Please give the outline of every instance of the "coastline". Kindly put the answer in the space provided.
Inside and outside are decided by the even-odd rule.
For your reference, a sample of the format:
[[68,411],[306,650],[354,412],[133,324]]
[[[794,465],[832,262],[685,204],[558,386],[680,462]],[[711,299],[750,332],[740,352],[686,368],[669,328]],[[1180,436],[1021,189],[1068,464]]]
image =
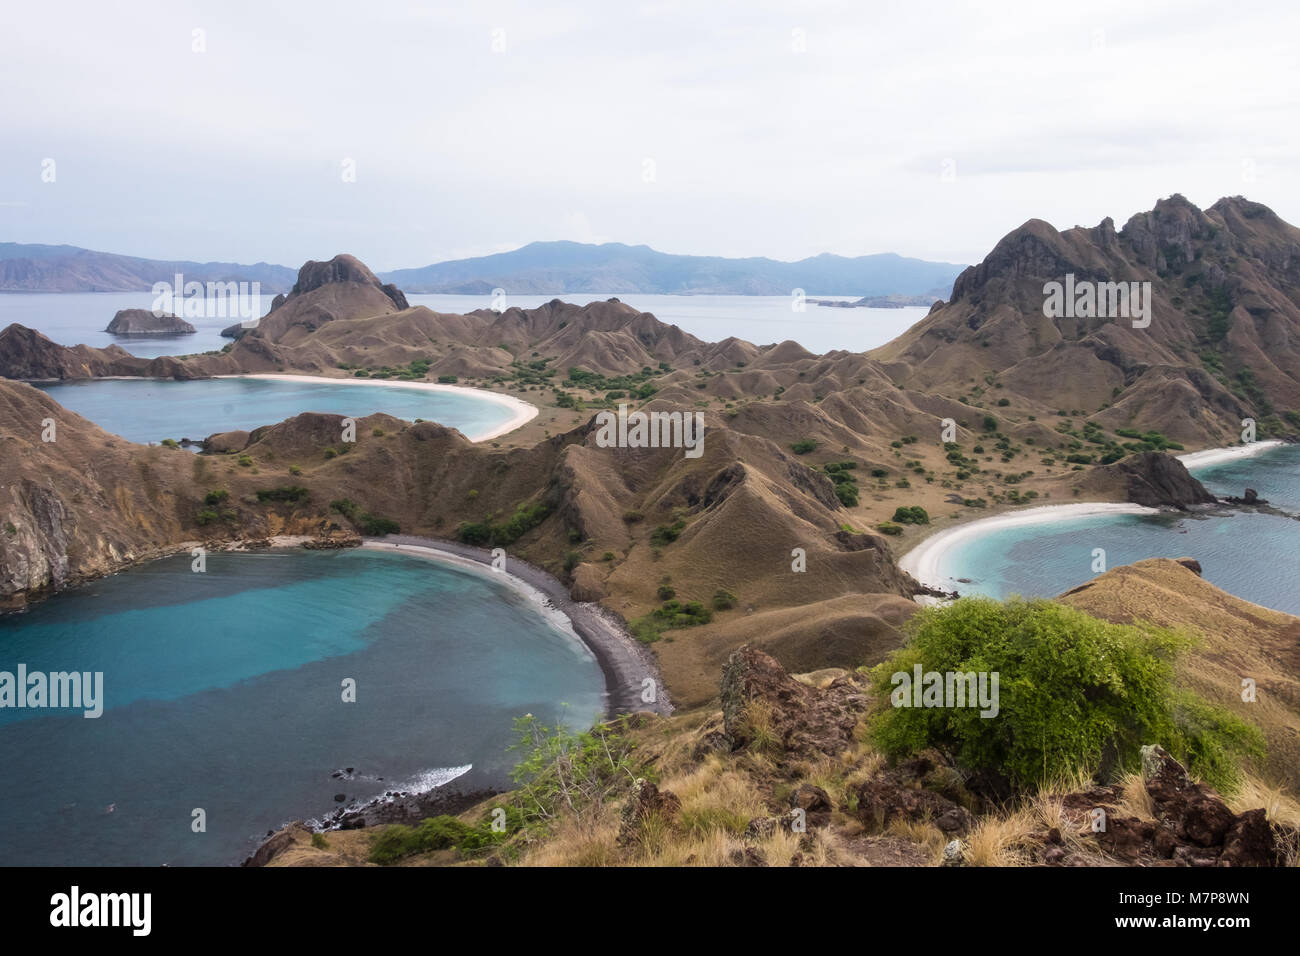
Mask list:
[[[593,656],[605,677],[607,715],[611,717],[636,711],[651,711],[665,716],[672,713],[673,708],[652,653],[632,636],[616,615],[597,604],[576,602],[569,596],[567,588],[548,572],[516,558],[508,558],[509,572],[495,572],[490,569],[491,552],[462,544],[425,537],[400,534],[362,540],[361,548],[395,551],[449,564],[490,576],[536,602],[541,610],[553,612],[552,621],[571,631]],[[641,701],[642,682],[648,677],[655,681],[656,700],[651,704]]]
[[1271,449],[1285,445],[1283,441],[1272,439],[1248,444],[1209,449],[1178,456],[1177,459],[1189,470],[1204,468],[1243,458],[1253,457]]
[[923,585],[943,591],[952,591],[956,582],[943,576],[940,572],[941,561],[953,547],[989,531],[1022,525],[1045,524],[1086,517],[1121,514],[1157,514],[1159,509],[1128,503],[1095,502],[1037,506],[969,521],[940,531],[921,541],[899,559],[898,566]]
[[[984,533],[1009,527],[1033,524],[1043,524],[1094,516],[1124,514],[1156,514],[1159,509],[1127,503],[1078,502],[1061,505],[1039,505],[972,520],[938,531],[920,541],[898,560],[898,566],[924,586],[946,592],[953,591],[957,582],[942,575],[940,569],[943,559],[952,548]],[[1287,443],[1277,440],[1265,440],[1242,445],[1207,449],[1175,457],[1190,471],[1258,455]]]
[[501,425],[487,431],[464,436],[472,442],[479,443],[500,437],[522,426],[540,414],[539,407],[512,396],[488,390],[464,386],[418,381],[397,381],[382,379],[362,379],[282,373],[248,373],[212,376],[219,379],[237,378],[287,382],[305,382],[366,387],[371,386],[414,389],[423,391],[456,393],[481,399],[508,408],[512,413],[511,418]]

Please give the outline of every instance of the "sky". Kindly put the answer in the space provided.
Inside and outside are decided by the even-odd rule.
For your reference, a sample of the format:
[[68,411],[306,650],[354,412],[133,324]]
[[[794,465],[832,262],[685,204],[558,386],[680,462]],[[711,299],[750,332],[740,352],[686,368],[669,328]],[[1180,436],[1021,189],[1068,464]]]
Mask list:
[[620,241],[674,253],[797,259],[826,252],[849,256],[883,252],[962,263],[978,262],[1003,235],[1033,217],[1063,229],[1112,217],[1117,225],[1176,191],[1205,208],[1224,195],[1246,195],[1300,224],[1300,3],[1163,2],[1072,3],[780,2],[395,2],[43,2],[7,5],[0,37],[0,241],[61,243],[154,258],[298,264],[350,251],[378,271],[505,251],[535,240]]

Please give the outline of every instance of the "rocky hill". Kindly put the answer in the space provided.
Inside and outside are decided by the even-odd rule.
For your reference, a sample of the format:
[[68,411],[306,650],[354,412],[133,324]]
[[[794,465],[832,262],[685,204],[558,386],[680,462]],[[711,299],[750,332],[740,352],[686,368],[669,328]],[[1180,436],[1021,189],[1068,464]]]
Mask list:
[[[964,271],[955,282],[952,298],[895,341],[871,353],[898,383],[955,397],[996,387],[1013,408],[1031,410],[1077,409],[1107,429],[1134,427],[1157,430],[1181,442],[1234,441],[1243,417],[1254,417],[1268,433],[1295,431],[1300,417],[1300,232],[1264,206],[1239,197],[1221,199],[1204,212],[1177,194],[1132,217],[1118,232],[1110,218],[1091,228],[1077,227],[1061,232],[1041,220],[1031,220],[1002,239],[983,262]],[[1080,314],[1045,316],[1045,284],[1064,281],[1069,274],[1079,283],[1150,283],[1150,326],[1135,328],[1130,318]]]

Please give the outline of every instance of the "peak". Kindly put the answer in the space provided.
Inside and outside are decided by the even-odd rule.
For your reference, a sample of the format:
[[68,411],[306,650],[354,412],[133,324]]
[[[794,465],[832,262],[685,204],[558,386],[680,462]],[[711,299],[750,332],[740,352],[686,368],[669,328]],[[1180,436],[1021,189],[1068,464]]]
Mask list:
[[303,265],[299,271],[298,278],[293,290],[294,294],[303,294],[327,284],[341,282],[354,282],[377,286],[381,285],[374,273],[358,259],[350,254],[340,254],[325,262],[309,261]]
[[291,292],[291,297],[303,295],[327,285],[337,283],[353,283],[371,286],[384,292],[400,311],[410,307],[404,295],[395,285],[382,283],[366,265],[350,254],[338,254],[326,262],[308,261],[299,270],[298,278]]

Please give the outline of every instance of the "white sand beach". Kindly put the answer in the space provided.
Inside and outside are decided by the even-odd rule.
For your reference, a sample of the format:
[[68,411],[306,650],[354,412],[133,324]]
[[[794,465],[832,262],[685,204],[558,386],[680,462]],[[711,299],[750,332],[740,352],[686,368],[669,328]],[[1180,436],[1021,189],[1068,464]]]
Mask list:
[[1093,516],[1121,514],[1156,514],[1158,509],[1127,503],[1072,503],[1064,505],[1039,506],[964,523],[935,533],[907,552],[899,562],[899,566],[924,585],[947,591],[957,589],[957,582],[942,575],[940,570],[943,559],[950,549],[988,532],[1014,526],[1049,523]]
[[[944,557],[952,548],[984,533],[1012,526],[1053,522],[1100,515],[1127,514],[1154,514],[1158,509],[1124,503],[1072,503],[1064,505],[1038,506],[971,521],[937,532],[921,542],[902,557],[898,565],[924,585],[947,591],[957,589],[958,582],[941,574],[940,570]],[[1190,471],[1257,455],[1285,443],[1275,440],[1267,440],[1248,444],[1208,449],[1177,457]]]
[[290,382],[304,382],[365,387],[379,387],[402,388],[438,392],[458,393],[507,407],[513,412],[511,418],[501,425],[488,431],[465,435],[472,442],[477,443],[497,438],[518,428],[539,414],[539,409],[530,403],[509,395],[478,388],[427,382],[399,381],[376,379],[340,378],[282,373],[256,373],[250,374],[214,376],[218,378],[243,378]]
[[1208,449],[1176,457],[1190,470],[1207,467],[1242,458],[1252,457],[1285,443],[1278,440],[1256,441],[1250,444]]

